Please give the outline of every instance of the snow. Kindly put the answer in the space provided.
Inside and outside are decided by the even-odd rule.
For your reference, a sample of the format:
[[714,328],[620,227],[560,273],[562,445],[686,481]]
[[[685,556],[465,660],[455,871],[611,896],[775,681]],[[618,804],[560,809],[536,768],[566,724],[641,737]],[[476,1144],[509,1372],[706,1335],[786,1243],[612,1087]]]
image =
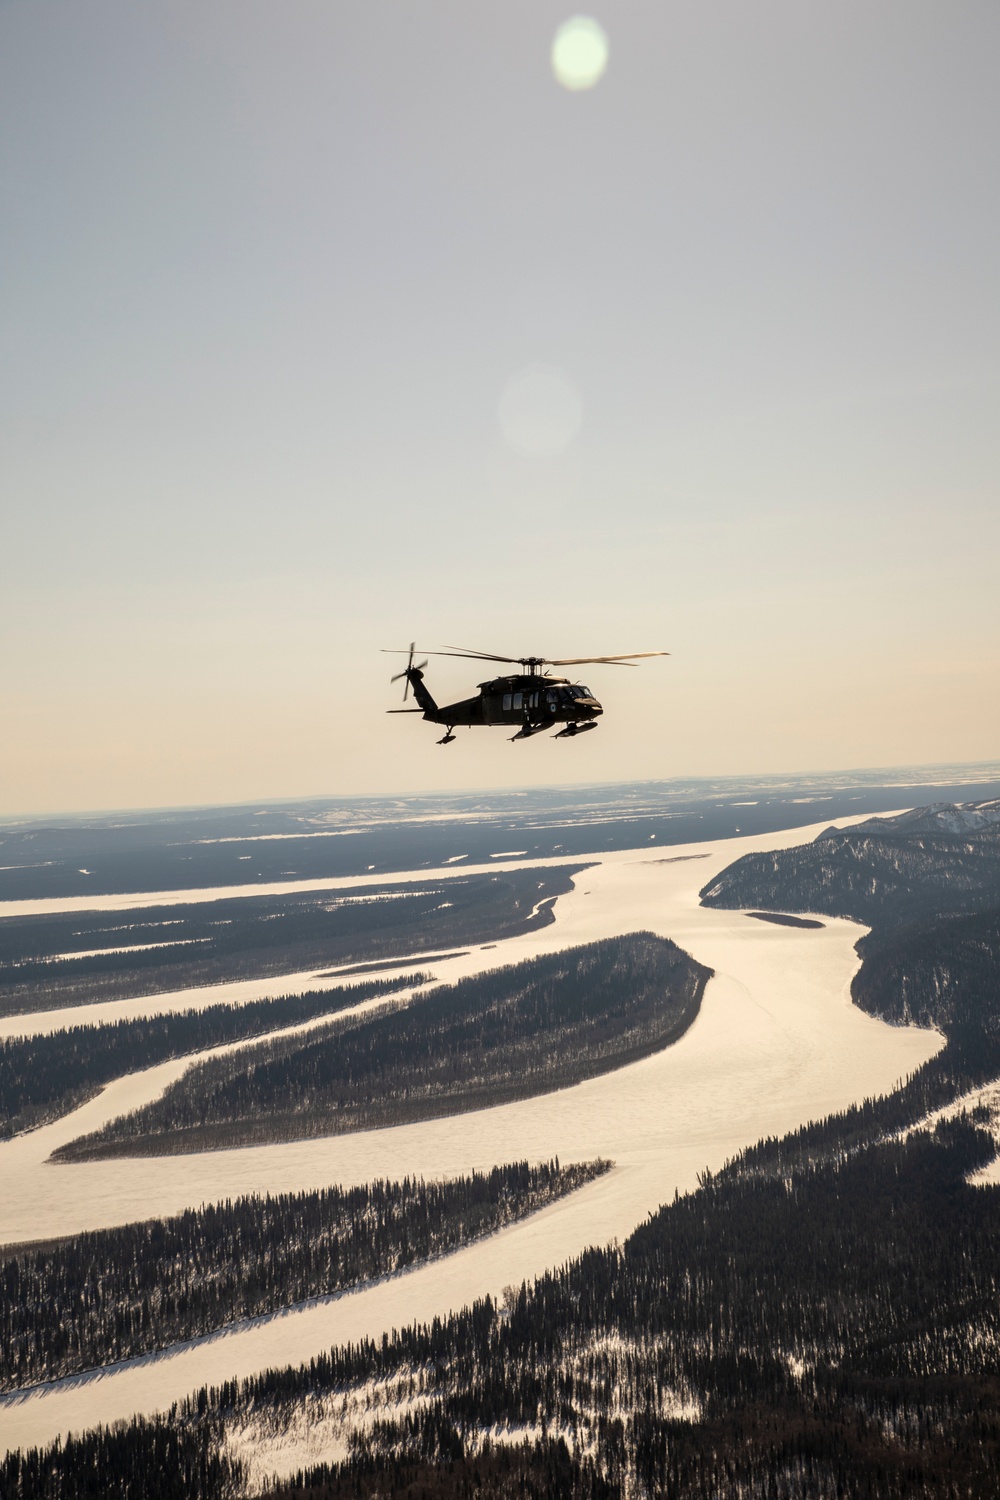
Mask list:
[[28,959],[20,962],[43,962],[50,963],[85,958],[154,950],[178,946],[187,946],[194,943],[203,943],[213,941],[210,937],[172,940],[162,942],[82,950],[76,950],[47,955],[40,959]]
[[[299,831],[288,833],[277,833],[262,835],[238,835],[210,838],[202,838],[189,841],[190,845],[243,844],[247,842],[264,842],[345,837],[355,835],[365,830],[360,828],[314,831]],[[181,847],[189,846],[187,840]]]
[[[51,1010],[0,1017],[0,1039],[48,1034],[74,1026],[109,1023],[224,1004],[239,1005],[265,998],[277,998],[306,991],[324,991],[386,978],[398,978],[407,972],[427,972],[449,962],[452,956],[445,952],[434,955],[433,966],[418,954],[406,962],[406,969],[399,966],[405,960],[387,959],[385,968],[374,967],[361,973],[349,973],[355,965],[349,964],[335,969],[309,970],[154,994],[124,1000],[100,1002]],[[0,1244],[5,1237],[0,1219]]]
[[848,989],[858,962],[853,946],[865,928],[829,917],[825,928],[807,930],[760,923],[743,914],[700,907],[698,890],[732,860],[751,850],[767,851],[808,841],[826,824],[678,850],[667,863],[645,850],[615,851],[585,872],[584,886],[556,899],[554,924],[454,958],[447,979],[622,932],[647,928],[664,934],[716,971],[695,1024],[676,1045],[619,1071],[552,1094],[470,1114],[379,1131],[180,1157],[54,1165],[45,1161],[54,1146],[157,1094],[189,1059],[120,1080],[69,1118],[0,1147],[0,1234],[6,1242],[48,1237],[158,1215],[245,1193],[300,1190],[412,1174],[443,1178],[513,1160],[614,1158],[615,1169],[574,1195],[482,1242],[375,1286],[267,1319],[119,1369],[68,1380],[0,1402],[0,1446],[40,1443],[73,1429],[163,1408],[201,1384],[305,1360],[326,1347],[436,1316],[560,1263],[590,1244],[622,1239],[659,1204],[696,1187],[697,1176],[766,1134],[778,1135],[892,1087],[935,1054],[943,1042],[938,1032],[890,1026],[853,1008]]
[[[225,1055],[241,1049],[308,1032],[349,1017],[365,1015],[379,1008],[394,1008],[408,1004],[416,992],[424,992],[424,985],[379,995],[288,1025],[191,1053],[116,1079],[78,1109],[47,1126],[17,1136],[0,1146],[0,1198],[11,1182],[25,1176],[25,1162],[32,1164],[35,1170],[53,1166],[46,1158],[60,1146],[158,1097],[196,1061]],[[18,1229],[18,1217],[6,1211],[0,1225],[0,1245],[50,1237],[49,1232]],[[160,1210],[101,1219],[87,1227],[100,1227],[158,1215]],[[76,1229],[58,1228],[54,1234],[76,1233]],[[182,1206],[195,1206],[203,1200],[198,1199]],[[12,1190],[7,1209],[15,1201]]]
[[[276,881],[152,892],[136,892],[0,901],[0,918],[56,914],[78,911],[130,911],[153,907],[208,904],[214,901],[343,889],[357,890],[365,887],[423,883],[430,879],[466,878],[470,875],[492,873],[495,867],[488,864],[463,865],[461,871],[447,867],[376,873],[374,865],[368,866],[368,873],[348,876]],[[506,867],[514,869],[579,864],[600,856],[584,854],[529,859]]]
[[[344,1399],[339,1394],[335,1397],[316,1397],[310,1394],[297,1404],[287,1421],[277,1428],[255,1416],[248,1418],[244,1424],[227,1429],[222,1451],[229,1457],[241,1459],[247,1466],[247,1492],[252,1495],[261,1493],[268,1481],[276,1477],[291,1478],[298,1472],[325,1463],[330,1465],[347,1460],[350,1451],[344,1436],[346,1411]],[[378,1416],[387,1415],[380,1410]]]
[[[376,1420],[398,1420],[433,1402],[434,1396],[416,1389],[422,1372],[406,1369],[384,1380],[370,1379],[341,1392],[319,1395],[310,1392],[292,1406],[277,1413],[270,1409],[227,1424],[222,1445],[224,1452],[243,1461],[247,1467],[247,1494],[260,1494],[273,1478],[292,1478],[297,1472],[322,1463],[334,1464],[349,1457],[348,1434],[369,1430]],[[501,1440],[508,1433],[514,1441],[512,1429],[497,1429],[490,1435]]]
[[959,834],[978,830],[1000,823],[1000,799],[986,802],[961,804],[941,803],[933,804],[926,808],[917,809],[898,820],[897,827],[901,826],[909,833],[917,832]]
[[967,1179],[971,1186],[986,1187],[1000,1184],[1000,1079],[996,1079],[975,1088],[921,1120],[913,1129],[932,1129],[940,1121],[952,1119],[972,1110],[986,1110],[989,1118],[978,1122],[981,1127],[992,1135],[999,1154],[984,1166],[969,1174]]

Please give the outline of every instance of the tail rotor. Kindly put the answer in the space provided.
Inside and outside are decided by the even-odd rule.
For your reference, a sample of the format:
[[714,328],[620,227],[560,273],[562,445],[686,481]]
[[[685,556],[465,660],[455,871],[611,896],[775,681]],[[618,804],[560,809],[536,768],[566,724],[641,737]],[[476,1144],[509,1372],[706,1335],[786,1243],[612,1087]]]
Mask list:
[[[393,683],[405,678],[406,682],[403,698],[404,704],[407,700],[411,684],[410,679],[410,674],[414,669],[415,642],[410,644],[407,668],[390,678]],[[415,670],[421,671],[429,665],[427,659],[418,664]]]

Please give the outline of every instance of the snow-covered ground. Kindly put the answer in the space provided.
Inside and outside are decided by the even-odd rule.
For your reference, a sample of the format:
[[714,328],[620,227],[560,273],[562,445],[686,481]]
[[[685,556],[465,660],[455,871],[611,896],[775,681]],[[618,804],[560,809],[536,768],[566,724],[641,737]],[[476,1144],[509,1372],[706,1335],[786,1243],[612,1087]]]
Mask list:
[[948,1120],[975,1111],[986,1116],[977,1120],[979,1127],[992,1135],[998,1154],[984,1166],[970,1173],[967,1180],[972,1186],[986,1187],[1000,1184],[1000,1079],[994,1079],[965,1093],[950,1103],[926,1116],[912,1130],[933,1129],[938,1122]]
[[308,970],[268,977],[224,982],[220,984],[160,993],[132,999],[101,1002],[0,1018],[0,1039],[48,1034],[76,1026],[101,1024],[190,1010],[199,1010],[219,1004],[241,1005],[255,1000],[312,991],[322,992],[382,979],[398,979],[410,973],[438,974],[442,980],[449,976],[449,954],[435,954],[433,963],[418,956],[401,968],[399,960],[389,960],[385,968],[352,974],[330,969]]
[[[624,1237],[660,1203],[695,1186],[700,1169],[717,1167],[744,1146],[889,1089],[938,1051],[943,1039],[932,1031],[887,1026],[852,1007],[848,989],[858,961],[853,947],[864,928],[827,917],[821,930],[785,927],[699,906],[697,891],[740,854],[804,843],[826,824],[763,836],[663,850],[616,851],[577,877],[574,890],[556,900],[555,924],[449,961],[447,978],[630,930],[649,929],[670,937],[715,972],[696,1023],[676,1045],[619,1071],[550,1095],[453,1118],[358,1134],[199,1155],[54,1166],[45,1160],[56,1145],[153,1096],[187,1064],[178,1061],[120,1081],[67,1119],[0,1147],[0,1239],[10,1243],[177,1212],[187,1206],[250,1192],[288,1191],[409,1174],[448,1176],[516,1159],[612,1157],[617,1168],[578,1193],[485,1241],[373,1287],[282,1314],[113,1371],[80,1377],[0,1402],[0,1446],[29,1445],[103,1421],[162,1408],[200,1384],[306,1359],[327,1346],[432,1317],[561,1262],[587,1245]],[[452,871],[429,871],[418,878],[446,878]]]
[[[30,898],[0,902],[0,916],[19,917],[85,911],[131,911],[152,907],[198,904],[204,902],[239,898],[308,893],[329,890],[359,889],[400,884],[428,883],[444,878],[467,878],[471,875],[496,873],[496,865],[482,863],[462,866],[460,871],[450,867],[455,861],[451,860],[443,867],[320,878],[279,880],[249,884],[153,892],[102,894],[51,898]],[[517,869],[584,863],[607,856],[582,854],[513,861],[503,868]],[[805,834],[807,830],[797,829],[796,834]]]

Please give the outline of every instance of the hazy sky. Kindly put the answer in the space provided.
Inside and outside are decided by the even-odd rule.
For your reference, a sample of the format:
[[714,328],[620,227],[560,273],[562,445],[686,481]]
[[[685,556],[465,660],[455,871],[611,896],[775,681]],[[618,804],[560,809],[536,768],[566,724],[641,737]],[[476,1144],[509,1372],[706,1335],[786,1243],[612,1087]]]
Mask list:
[[[592,89],[566,90],[552,74],[552,37],[573,10],[544,0],[0,0],[0,813],[232,800],[284,795],[823,768],[995,757],[1000,753],[1000,419],[1000,9],[995,0],[633,0],[590,9],[611,44],[606,74]],[[607,712],[599,732],[578,741],[508,743],[502,731],[464,731],[446,748],[418,718],[386,718],[400,696],[381,648],[411,640],[559,656],[663,648],[675,655],[636,670],[584,669]],[[439,662],[428,675],[439,701],[464,695],[483,675],[473,663]]]

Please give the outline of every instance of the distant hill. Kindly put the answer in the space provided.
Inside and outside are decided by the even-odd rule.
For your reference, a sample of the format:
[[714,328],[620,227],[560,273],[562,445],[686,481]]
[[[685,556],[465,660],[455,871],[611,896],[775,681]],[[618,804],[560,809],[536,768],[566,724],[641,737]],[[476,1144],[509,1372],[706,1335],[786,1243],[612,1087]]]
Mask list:
[[873,815],[942,798],[956,802],[1000,796],[1000,763],[971,766],[908,767],[816,775],[712,778],[387,797],[317,798],[293,802],[0,822],[0,920],[4,902],[93,897],[108,894],[192,891],[434,868],[462,860],[488,864],[507,850],[524,850],[531,860],[643,847],[652,841],[666,846],[772,832],[847,816]]
[[[968,833],[1000,824],[1000,800],[956,804],[941,802],[909,810],[894,817],[885,818],[875,817],[853,827],[852,832],[865,831],[881,832],[889,828],[908,835],[921,834],[935,835]],[[820,838],[836,833],[837,829],[828,829]]]
[[1000,800],[975,803],[935,804],[888,818],[872,818],[846,829],[828,828],[810,843],[770,853],[752,853],[735,862],[699,893],[705,906],[733,909],[760,908],[801,913],[820,913],[852,918],[870,925],[889,925],[942,916],[979,912],[1000,906]]

